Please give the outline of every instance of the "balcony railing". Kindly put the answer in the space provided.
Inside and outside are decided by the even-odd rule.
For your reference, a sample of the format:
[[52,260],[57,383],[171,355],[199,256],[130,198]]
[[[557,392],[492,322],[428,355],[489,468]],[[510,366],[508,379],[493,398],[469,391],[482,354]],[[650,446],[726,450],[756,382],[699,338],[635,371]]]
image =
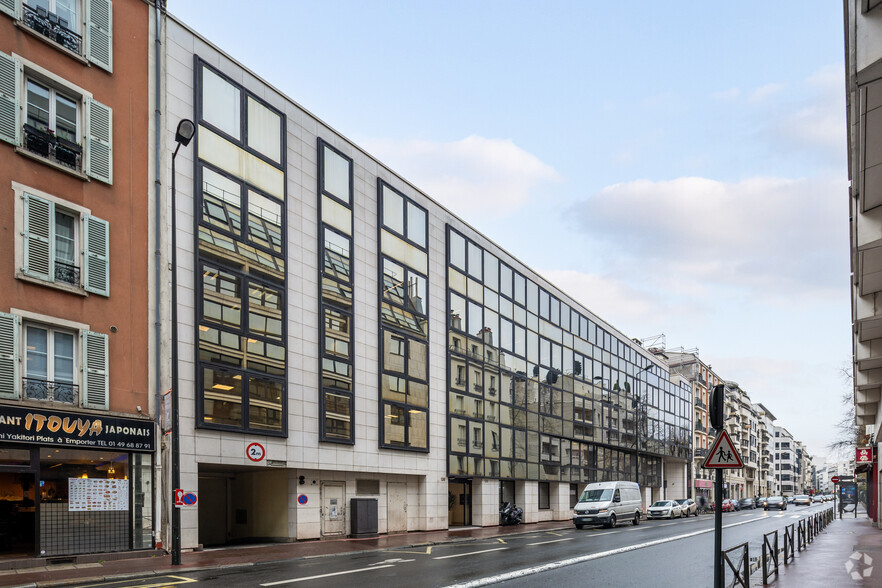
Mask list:
[[40,156],[75,170],[81,171],[82,146],[61,137],[57,137],[52,131],[41,129],[26,123],[23,127],[24,135],[24,145],[27,150]]
[[22,378],[23,387],[22,385],[23,394],[26,399],[51,401],[60,402],[77,405],[79,399],[78,386],[72,383],[53,381],[31,378]]
[[704,402],[699,399],[698,398],[695,402],[695,404],[698,408],[705,409],[707,408]]
[[82,37],[68,27],[71,23],[42,7],[32,7],[27,4],[22,4],[23,20],[26,26],[77,54],[82,56]]
[[69,264],[55,260],[55,280],[75,285],[80,284],[80,268],[74,265]]

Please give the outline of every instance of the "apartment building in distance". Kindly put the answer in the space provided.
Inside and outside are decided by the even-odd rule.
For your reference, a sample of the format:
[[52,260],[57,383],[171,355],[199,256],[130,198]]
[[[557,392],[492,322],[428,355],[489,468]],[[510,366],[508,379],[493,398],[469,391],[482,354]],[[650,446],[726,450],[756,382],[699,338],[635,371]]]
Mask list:
[[153,548],[156,517],[154,458],[157,440],[152,412],[148,270],[150,261],[148,181],[149,85],[149,5],[138,0],[0,0],[0,339],[0,552],[5,557],[60,556]]

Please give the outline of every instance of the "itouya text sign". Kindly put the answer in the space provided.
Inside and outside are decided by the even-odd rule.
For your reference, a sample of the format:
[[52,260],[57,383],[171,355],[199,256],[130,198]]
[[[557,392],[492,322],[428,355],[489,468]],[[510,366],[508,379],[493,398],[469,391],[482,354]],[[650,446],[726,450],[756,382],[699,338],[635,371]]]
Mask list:
[[0,405],[0,442],[5,442],[85,448],[97,448],[149,452],[155,450],[155,421],[122,418],[98,413],[79,413],[57,410],[47,410],[4,405]]

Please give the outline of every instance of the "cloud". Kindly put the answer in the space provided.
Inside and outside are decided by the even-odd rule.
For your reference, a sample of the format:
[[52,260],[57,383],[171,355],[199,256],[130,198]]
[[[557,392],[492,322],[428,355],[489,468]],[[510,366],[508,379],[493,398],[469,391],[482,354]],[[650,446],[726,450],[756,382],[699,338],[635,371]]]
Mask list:
[[749,101],[754,103],[761,102],[781,92],[786,87],[782,84],[778,83],[769,83],[754,90],[750,95],[748,99]]
[[755,177],[731,184],[700,177],[684,177],[668,181],[638,180],[609,186],[570,208],[564,215],[593,240],[603,244],[619,258],[614,263],[641,264],[645,272],[667,281],[664,287],[672,287],[675,280],[683,288],[700,288],[723,284],[763,297],[779,295],[797,299],[802,296],[828,295],[841,288],[847,275],[841,275],[847,253],[846,206],[843,202],[847,183],[831,179],[791,179]]
[[550,182],[559,182],[562,178],[554,168],[518,146],[510,139],[494,139],[472,135],[461,140],[452,142],[436,142],[421,140],[398,141],[387,139],[366,140],[364,145],[381,160],[410,180],[427,194],[449,209],[465,216],[492,212],[497,215],[511,213],[527,204],[538,186]]

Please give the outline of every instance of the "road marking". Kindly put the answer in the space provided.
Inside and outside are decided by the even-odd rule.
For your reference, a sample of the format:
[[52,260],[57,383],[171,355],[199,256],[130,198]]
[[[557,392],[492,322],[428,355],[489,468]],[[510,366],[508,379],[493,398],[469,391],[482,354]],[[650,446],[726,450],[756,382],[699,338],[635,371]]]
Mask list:
[[[447,588],[474,588],[494,584],[560,568],[632,551],[678,540],[714,532],[714,528],[707,529],[633,545],[594,554],[558,561],[488,577],[477,579],[469,582],[447,586]],[[754,522],[766,518],[761,516],[756,518],[726,525],[722,528],[729,528]],[[605,534],[618,533],[614,532]]]
[[595,534],[597,535],[604,535],[615,534],[620,532],[622,531],[609,531],[605,532],[601,532]]
[[496,548],[473,552],[443,556],[432,558],[438,560],[460,557],[467,556],[508,549],[507,547],[502,547],[500,548]]
[[546,533],[552,535],[557,536],[562,536],[560,535],[562,534],[550,531]]
[[391,551],[395,553],[412,553],[416,554],[427,555],[431,554],[432,549],[431,545],[427,546],[425,551],[419,551],[401,550],[397,549],[391,550],[386,551]]
[[[94,587],[101,586],[106,587],[119,585],[122,588],[158,588],[166,586],[189,583],[198,582],[198,580],[189,578],[169,575],[154,577],[154,578],[138,580],[122,580],[110,583],[103,582],[99,584],[84,585],[80,588],[86,588],[90,586]],[[170,581],[164,580],[160,582],[158,581],[165,578],[171,578],[175,581]],[[140,583],[146,581],[152,583]]]
[[532,543],[528,544],[528,546],[541,545],[545,544],[554,543],[573,540],[573,538],[561,538],[563,539],[550,540],[548,541]]
[[503,544],[507,544],[506,543],[503,539],[499,538],[496,538],[497,541]]
[[374,566],[360,569],[350,570],[313,576],[286,580],[269,583],[260,584],[260,586],[266,587],[271,586],[275,586],[300,582],[331,577],[376,570],[395,566],[393,564]]

